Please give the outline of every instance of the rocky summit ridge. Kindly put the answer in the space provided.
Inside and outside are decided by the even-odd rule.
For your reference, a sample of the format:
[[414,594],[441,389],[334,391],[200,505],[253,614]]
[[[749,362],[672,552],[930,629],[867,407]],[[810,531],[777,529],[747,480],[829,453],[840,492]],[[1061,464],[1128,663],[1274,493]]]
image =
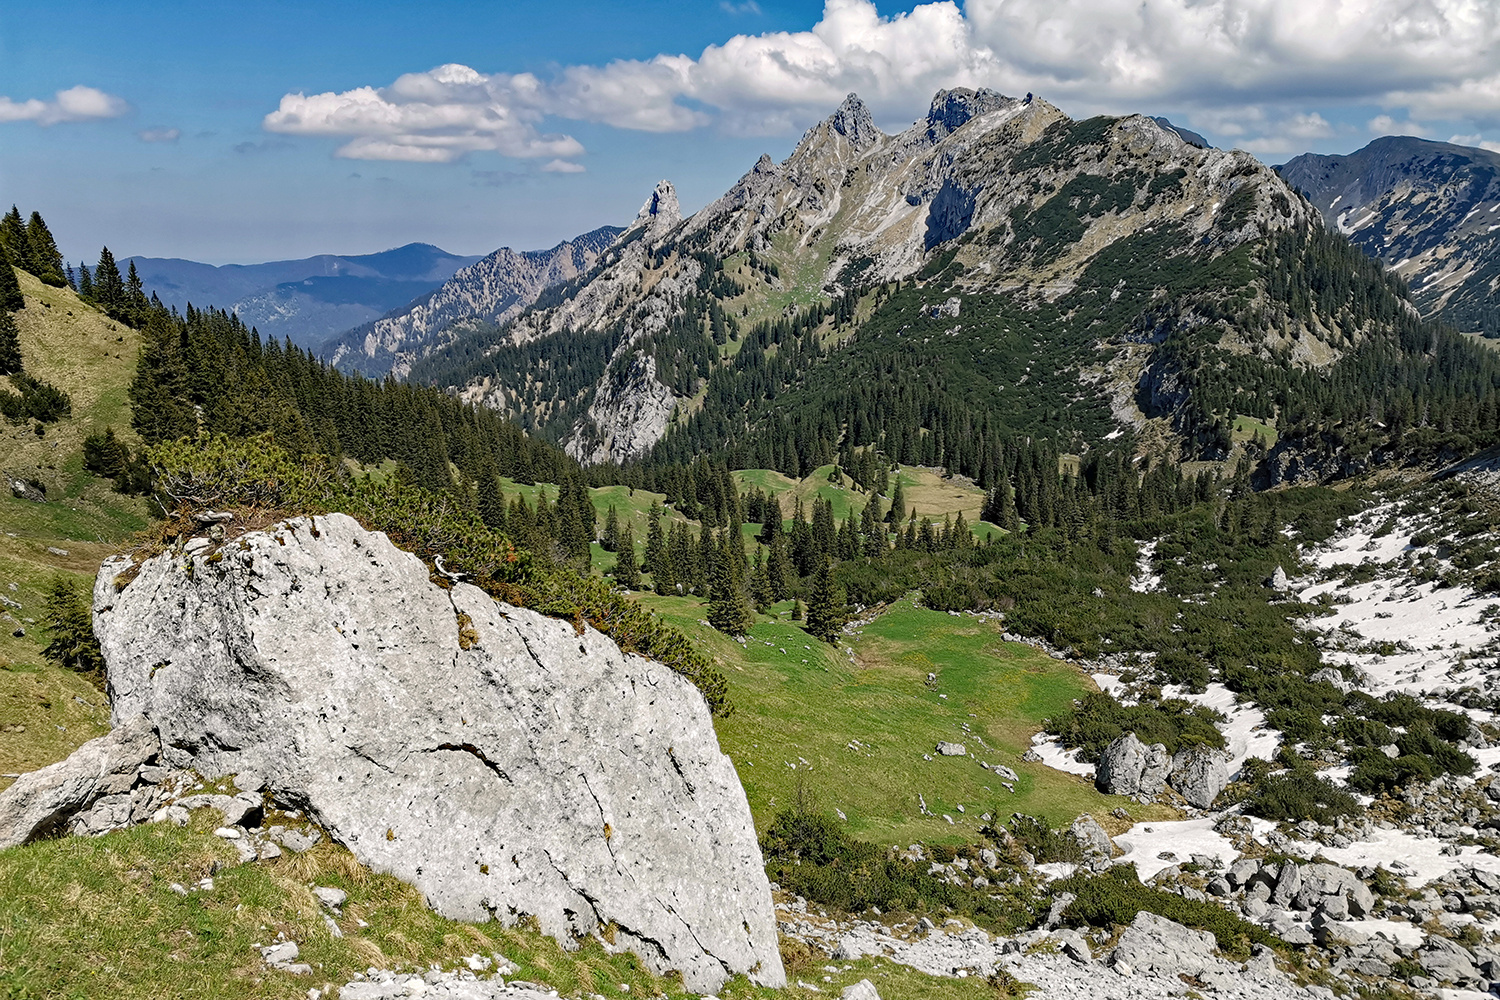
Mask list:
[[[1205,148],[1143,114],[1075,122],[1045,100],[960,88],[938,92],[926,116],[898,135],[881,132],[861,98],[852,93],[828,118],[809,129],[785,161],[763,156],[724,195],[680,222],[652,206],[676,201],[658,186],[632,229],[601,255],[591,272],[515,317],[503,331],[479,334],[422,366],[421,379],[449,385],[470,400],[520,416],[568,422],[561,438],[569,453],[587,463],[630,460],[646,454],[667,432],[673,411],[695,409],[697,388],[712,366],[687,379],[666,373],[661,342],[710,299],[749,322],[754,303],[823,299],[915,276],[941,254],[950,253],[964,266],[959,291],[1050,302],[1067,293],[1103,251],[1129,238],[1171,227],[1185,253],[1206,257],[1314,219],[1317,213],[1274,173],[1246,153]],[[604,337],[609,360],[602,377],[575,396],[546,399],[541,411],[523,398],[530,375],[498,370],[490,357],[507,346],[567,341],[584,335]],[[1142,376],[1141,366],[1104,375],[1113,382]],[[1139,419],[1125,393],[1121,419]],[[1126,367],[1142,353],[1125,352]]]
[[412,363],[477,325],[502,324],[533,303],[544,290],[586,272],[621,231],[618,227],[604,226],[542,251],[517,251],[503,247],[458,271],[438,288],[376,319],[333,337],[323,345],[323,352],[337,366],[376,375],[390,371],[400,376],[409,371]]
[[1438,317],[1465,331],[1500,336],[1500,152],[1405,136],[1385,136],[1348,155],[1302,154],[1278,168],[1284,179],[1307,194],[1329,223],[1410,283],[1415,303],[1428,315]]

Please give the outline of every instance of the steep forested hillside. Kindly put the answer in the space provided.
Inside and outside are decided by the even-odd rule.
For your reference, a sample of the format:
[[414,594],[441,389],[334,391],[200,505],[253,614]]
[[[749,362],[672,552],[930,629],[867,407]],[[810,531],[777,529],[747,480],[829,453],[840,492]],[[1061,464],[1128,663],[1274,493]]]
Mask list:
[[1500,154],[1484,149],[1407,137],[1386,136],[1347,156],[1303,154],[1278,169],[1287,181],[1307,193],[1329,224],[1347,235],[1372,257],[1380,260],[1411,285],[1414,301],[1425,313],[1465,331],[1500,337]]
[[1158,461],[1251,463],[1263,483],[1342,476],[1384,461],[1452,458],[1495,442],[1500,368],[1491,355],[1420,319],[1404,286],[1321,221],[1312,205],[1250,157],[1190,145],[1148,118],[1070,120],[1043,102],[1020,102],[985,91],[939,93],[929,117],[898,137],[879,134],[856,97],[807,135],[784,164],[763,160],[725,197],[688,220],[638,222],[585,275],[551,290],[508,326],[469,334],[413,369],[412,380],[451,388],[505,413],[584,460],[676,465],[710,452],[736,467],[766,467],[797,475],[868,446],[895,461],[941,466],[992,487],[1017,441],[1046,440],[1058,453],[1084,453],[1112,442]]

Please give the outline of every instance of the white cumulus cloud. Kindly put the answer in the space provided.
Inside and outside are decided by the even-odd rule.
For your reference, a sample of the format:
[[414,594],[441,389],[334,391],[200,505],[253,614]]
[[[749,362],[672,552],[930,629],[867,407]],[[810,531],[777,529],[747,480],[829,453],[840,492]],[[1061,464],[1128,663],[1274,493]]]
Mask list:
[[1329,138],[1336,132],[1328,117],[1339,107],[1375,106],[1428,121],[1500,122],[1500,3],[1483,0],[970,0],[921,3],[907,12],[883,17],[873,0],[826,0],[821,19],[808,30],[735,35],[692,56],[667,52],[650,59],[564,67],[547,79],[531,74],[486,74],[455,64],[401,77],[390,86],[311,95],[288,94],[264,123],[271,132],[348,137],[339,156],[447,162],[479,149],[514,157],[569,160],[583,151],[574,138],[541,131],[546,119],[585,121],[650,132],[684,131],[710,125],[741,134],[799,129],[827,113],[851,90],[860,93],[884,122],[910,120],[940,87],[989,86],[1011,94],[1034,92],[1079,112],[1183,109],[1194,125],[1260,148]]
[[116,118],[124,115],[130,111],[128,103],[123,99],[92,87],[80,85],[56,92],[51,100],[31,99],[16,101],[6,96],[0,96],[0,123],[20,121],[33,121],[44,126],[67,122],[78,122]]

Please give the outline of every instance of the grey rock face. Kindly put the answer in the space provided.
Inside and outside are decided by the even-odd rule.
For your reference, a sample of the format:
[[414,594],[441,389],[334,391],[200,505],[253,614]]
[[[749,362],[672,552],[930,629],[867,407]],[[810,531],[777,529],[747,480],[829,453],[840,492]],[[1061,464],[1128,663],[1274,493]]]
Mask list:
[[1096,787],[1107,794],[1153,796],[1163,792],[1173,761],[1162,744],[1145,745],[1131,732],[1114,741],[1107,747],[1096,770]]
[[656,186],[639,212],[632,228],[645,226],[647,238],[659,236],[681,221],[681,212],[678,197],[670,181],[663,179]]
[[1172,758],[1170,784],[1194,807],[1202,809],[1210,808],[1217,797],[1229,783],[1229,773],[1225,756],[1206,747],[1185,748]]
[[1114,845],[1106,830],[1090,815],[1085,814],[1078,817],[1071,826],[1069,833],[1079,844],[1086,856],[1091,859],[1107,859],[1112,857]]
[[170,763],[214,777],[254,771],[280,801],[300,808],[370,866],[413,882],[441,914],[468,920],[536,918],[545,932],[564,939],[616,924],[619,941],[657,970],[678,969],[689,988],[708,993],[740,971],[770,986],[784,983],[770,896],[748,806],[731,762],[720,752],[706,706],[695,688],[663,665],[625,653],[599,633],[498,603],[466,583],[440,589],[422,562],[344,515],[294,520],[187,558],[169,553],[150,559],[118,593],[113,580],[129,560],[107,561],[95,587],[95,627],[106,657],[116,726],[157,725]]
[[1216,956],[1214,936],[1208,932],[1192,930],[1165,918],[1142,910],[1122,935],[1114,953],[1113,962],[1117,969],[1123,965],[1137,973],[1148,972],[1167,977],[1186,975],[1195,976],[1207,971],[1216,971],[1225,963]]
[[106,735],[86,743],[65,760],[23,775],[0,794],[0,849],[17,846],[69,827],[80,814],[85,814],[84,832],[96,832],[130,823],[132,809],[132,790],[137,782],[137,771],[157,756],[161,747],[155,730],[147,721],[133,720]]
[[1311,910],[1321,905],[1332,919],[1345,919],[1337,915],[1340,908],[1357,919],[1372,914],[1375,902],[1373,892],[1349,870],[1328,864],[1300,865],[1300,884],[1295,900],[1298,909]]

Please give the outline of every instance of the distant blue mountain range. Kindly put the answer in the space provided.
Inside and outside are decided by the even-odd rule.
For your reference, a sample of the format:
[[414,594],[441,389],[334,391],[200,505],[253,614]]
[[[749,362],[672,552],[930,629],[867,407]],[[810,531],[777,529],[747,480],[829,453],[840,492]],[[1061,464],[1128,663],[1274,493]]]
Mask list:
[[181,259],[134,257],[120,262],[123,270],[133,260],[148,294],[154,292],[167,305],[183,309],[190,303],[199,308],[210,306],[236,311],[246,324],[256,327],[264,337],[288,338],[301,346],[316,347],[342,331],[368,322],[441,286],[458,270],[481,259],[477,256],[456,256],[430,244],[414,243],[378,253],[361,255],[321,255],[299,260],[276,261],[258,264],[217,266]]

